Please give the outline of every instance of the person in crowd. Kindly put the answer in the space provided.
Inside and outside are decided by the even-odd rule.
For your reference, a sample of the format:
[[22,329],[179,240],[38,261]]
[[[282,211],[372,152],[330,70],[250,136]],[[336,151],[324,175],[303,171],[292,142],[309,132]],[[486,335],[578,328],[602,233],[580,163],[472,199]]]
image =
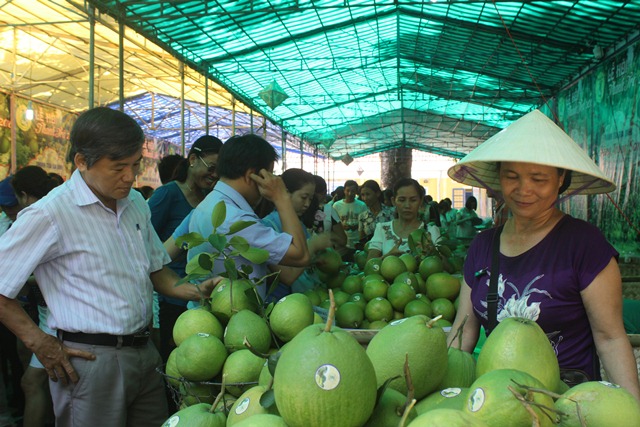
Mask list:
[[[623,325],[621,279],[617,260],[618,254],[595,226],[564,213],[557,206],[560,194],[595,194],[613,191],[615,186],[579,146],[561,129],[541,112],[534,110],[482,144],[449,170],[448,175],[458,182],[487,189],[495,194],[501,193],[512,214],[504,225],[483,231],[472,241],[464,266],[464,281],[460,295],[460,306],[451,330],[456,331],[465,318],[462,347],[466,351],[473,351],[482,325],[489,335],[497,323],[508,317],[523,317],[537,322],[547,335],[557,355],[562,377],[578,370],[589,380],[599,380],[601,361],[609,379],[625,388],[640,400],[637,369],[632,350]],[[493,278],[498,300],[495,305],[487,303],[487,295]]]
[[393,207],[393,190],[392,188],[388,188],[384,190],[383,191],[383,203],[384,205],[389,207]]
[[[218,158],[218,174],[220,178],[213,190],[192,212],[174,232],[172,237],[164,243],[173,259],[184,249],[175,246],[176,239],[190,232],[196,232],[206,238],[213,232],[211,217],[214,208],[220,201],[226,205],[226,214],[224,222],[217,228],[217,233],[224,234],[228,233],[231,225],[240,220],[254,223],[233,235],[245,238],[251,248],[265,249],[269,254],[267,262],[256,264],[240,256],[232,256],[238,268],[245,264],[252,267],[250,278],[260,280],[269,274],[268,265],[278,265],[290,267],[305,267],[310,263],[310,257],[305,235],[305,231],[295,210],[289,193],[281,177],[273,175],[274,164],[280,158],[272,145],[262,138],[253,134],[232,137],[224,143]],[[263,223],[253,209],[263,198],[273,203],[278,212],[282,227],[281,233]],[[202,253],[212,253],[215,249],[207,242],[188,250],[187,256],[188,260]],[[221,273],[225,271],[223,255],[214,260],[213,271]],[[263,280],[257,287],[258,296],[265,299],[267,290]]]
[[310,207],[303,215],[303,222],[306,224],[311,224],[311,232],[317,234],[329,231],[331,234],[331,239],[332,247],[337,251],[342,254],[346,247],[347,237],[339,217],[332,204],[328,203],[327,196],[327,184],[323,177],[314,174],[315,188],[315,196]]
[[[158,426],[168,417],[163,378],[155,369],[162,363],[159,353],[148,339],[148,329],[152,314],[152,289],[173,297],[196,300],[209,294],[219,279],[209,279],[198,286],[188,283],[176,286],[180,278],[165,265],[169,258],[151,224],[149,207],[140,194],[131,190],[141,163],[144,134],[137,122],[122,112],[104,107],[97,107],[82,113],[71,128],[69,158],[77,167],[70,179],[24,210],[0,241],[0,319],[41,361],[48,375],[57,426]],[[49,310],[48,326],[57,332],[58,338],[43,332],[24,311],[15,297],[33,272]]]
[[13,222],[15,221],[20,208],[19,204],[11,184],[12,177],[10,176],[0,181],[0,235],[7,231]]
[[[7,397],[5,382],[12,385],[14,403],[23,397],[21,393],[16,393],[19,388],[19,379],[23,370],[17,350],[17,344],[15,335],[8,330],[4,325],[0,324],[0,361],[4,362],[0,369],[0,420],[3,425],[14,426],[13,422],[14,418],[11,412],[10,403]],[[14,191],[11,185],[11,175],[0,182],[0,236],[2,236],[10,227],[15,220],[20,207]],[[11,375],[3,376],[3,371]],[[5,362],[9,366],[4,366]]]
[[[28,366],[21,378],[21,385],[25,400],[23,427],[44,427],[48,414],[52,412],[51,400],[48,387],[48,375],[42,364],[36,356],[32,355]],[[22,209],[28,207],[48,194],[51,190],[59,185],[58,180],[43,169],[37,166],[26,166],[16,172],[11,181],[17,199]],[[26,288],[31,300],[34,300],[38,311],[38,326],[44,332],[52,336],[56,336],[55,332],[48,327],[48,309],[36,282],[31,277],[27,282]]]
[[377,224],[374,234],[369,243],[368,259],[393,255],[398,256],[409,251],[408,236],[417,229],[426,229],[435,243],[440,236],[439,228],[434,225],[425,224],[420,215],[420,209],[423,198],[423,188],[416,180],[409,178],[401,178],[394,186],[394,196],[393,203],[396,209],[396,218],[391,221]]
[[[166,241],[189,213],[198,205],[211,190],[218,178],[217,169],[219,153],[223,143],[215,136],[205,135],[197,139],[190,148],[187,158],[181,158],[182,162],[177,168],[173,180],[157,188],[148,202],[151,213],[151,223],[162,242]],[[165,362],[175,345],[173,341],[173,327],[178,316],[187,309],[187,302],[181,299],[170,298],[157,295],[159,306],[159,325],[160,353]],[[173,271],[181,277],[185,277],[186,257],[181,257],[168,265]]]
[[48,173],[49,177],[50,177],[56,181],[57,185],[60,185],[65,182],[64,181],[63,177],[57,173],[53,172],[50,172]]
[[465,203],[465,207],[456,212],[456,218],[455,222],[456,226],[456,237],[463,240],[469,241],[476,235],[478,231],[474,226],[481,224],[482,220],[478,216],[476,212],[477,206],[477,199],[473,196],[469,196]]
[[438,204],[433,199],[433,197],[427,194],[423,186],[422,188],[425,195],[423,199],[423,204],[421,208],[420,214],[423,221],[427,224],[431,223],[437,226],[437,227],[441,227],[440,214],[439,215]]
[[333,204],[338,201],[343,200],[345,196],[345,191],[343,186],[339,186],[335,188],[335,190],[329,195],[331,195],[331,199],[329,203]]
[[351,259],[356,246],[360,239],[359,226],[359,215],[367,211],[367,206],[363,201],[356,199],[359,189],[357,182],[353,180],[346,180],[344,187],[344,199],[337,201],[333,204],[334,209],[338,212],[344,229],[347,234],[347,248],[349,252],[343,259],[348,262]]
[[357,246],[358,249],[362,249],[365,243],[369,241],[373,236],[375,228],[378,223],[391,221],[394,217],[395,213],[395,209],[385,205],[383,195],[379,185],[375,180],[367,180],[362,185],[360,191],[360,198],[366,205],[368,210],[359,215],[359,230],[360,240]]
[[137,187],[133,188],[137,191],[142,195],[145,200],[148,200],[152,195],[154,191],[154,188],[150,186],[146,185],[145,186]]
[[178,154],[171,154],[163,157],[160,160],[157,167],[160,180],[162,185],[166,184],[174,179],[175,177],[177,167],[182,163],[185,158]]
[[[313,227],[313,218],[306,217],[307,223],[305,223],[305,214],[314,202],[315,196],[315,176],[299,168],[290,168],[283,172],[281,177],[290,195],[293,207],[300,220],[304,230],[311,260],[315,253],[331,245],[330,232],[312,234],[308,230]],[[306,268],[277,265],[270,267],[272,271],[279,271],[279,284],[271,295],[269,295],[269,300],[276,301],[292,292],[302,293],[319,285],[321,281],[307,265]],[[282,222],[278,210],[274,209],[261,221],[278,232],[282,233]]]
[[446,198],[438,202],[438,211],[439,211],[441,227],[442,231],[447,233],[450,238],[456,237],[456,226],[455,221],[457,210],[453,209],[452,206],[451,199]]

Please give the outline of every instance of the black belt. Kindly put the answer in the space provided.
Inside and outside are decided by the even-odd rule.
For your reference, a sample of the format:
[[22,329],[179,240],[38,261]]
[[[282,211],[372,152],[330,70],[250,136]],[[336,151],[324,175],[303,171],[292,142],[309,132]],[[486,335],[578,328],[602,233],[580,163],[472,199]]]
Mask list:
[[149,340],[150,334],[149,330],[146,329],[137,333],[129,335],[115,335],[98,333],[94,334],[78,332],[69,332],[61,330],[58,330],[58,337],[63,341],[67,341],[84,344],[106,346],[117,347],[128,346],[137,347],[146,346]]

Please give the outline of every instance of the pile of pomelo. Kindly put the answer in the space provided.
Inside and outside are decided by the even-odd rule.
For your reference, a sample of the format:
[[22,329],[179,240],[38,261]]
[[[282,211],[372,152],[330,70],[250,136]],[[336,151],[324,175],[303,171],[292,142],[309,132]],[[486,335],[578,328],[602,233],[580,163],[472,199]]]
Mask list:
[[[640,404],[625,390],[611,383],[589,382],[569,389],[560,379],[557,359],[548,338],[535,322],[520,318],[505,318],[487,339],[477,360],[459,348],[460,338],[455,330],[447,337],[440,318],[448,313],[434,310],[434,302],[443,299],[453,306],[460,287],[460,278],[442,270],[437,258],[410,259],[403,256],[365,263],[364,270],[343,275],[340,285],[325,291],[329,304],[324,304],[325,293],[292,294],[265,308],[257,303],[252,283],[247,280],[226,281],[217,287],[208,306],[186,311],[176,322],[174,338],[178,347],[172,352],[166,367],[166,378],[181,395],[181,409],[167,420],[165,426],[248,427],[288,426],[292,427],[389,426],[489,426],[504,427],[606,425],[614,413],[616,426],[640,426]],[[352,328],[365,322],[378,330],[367,344],[358,343]],[[329,307],[325,322],[316,313],[318,305]]]
[[[332,289],[337,307],[336,322],[339,327],[353,329],[380,329],[395,320],[420,314],[432,318],[440,317],[436,325],[443,327],[450,326],[455,317],[461,285],[461,274],[447,272],[441,257],[437,255],[422,257],[409,253],[398,256],[391,255],[383,258],[361,259],[364,251],[356,254],[356,262],[344,265],[336,251],[328,249],[321,256],[322,262],[318,267],[319,273],[328,289]],[[326,288],[316,288],[305,292],[313,304],[325,310],[330,306]]]

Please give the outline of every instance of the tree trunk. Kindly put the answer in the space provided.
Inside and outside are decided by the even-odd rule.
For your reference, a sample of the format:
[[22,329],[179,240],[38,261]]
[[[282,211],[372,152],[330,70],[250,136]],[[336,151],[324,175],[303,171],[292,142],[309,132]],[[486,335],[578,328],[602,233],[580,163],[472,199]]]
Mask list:
[[381,189],[392,188],[394,185],[400,178],[411,177],[412,159],[412,149],[408,148],[397,148],[380,153],[381,161]]

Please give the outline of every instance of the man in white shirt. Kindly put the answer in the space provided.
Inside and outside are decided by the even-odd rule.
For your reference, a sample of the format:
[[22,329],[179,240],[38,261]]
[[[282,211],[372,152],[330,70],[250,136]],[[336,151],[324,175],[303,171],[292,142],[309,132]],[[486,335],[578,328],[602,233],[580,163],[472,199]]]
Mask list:
[[[344,229],[347,235],[347,247],[352,253],[360,239],[359,230],[359,215],[368,210],[367,205],[362,201],[355,198],[358,193],[358,185],[356,181],[350,180],[346,180],[344,187],[345,198],[336,202],[332,205],[339,215]],[[350,259],[344,259],[348,261]]]
[[[152,289],[169,296],[191,300],[200,299],[200,291],[192,284],[177,286],[178,276],[165,266],[169,258],[151,224],[149,208],[140,193],[131,190],[140,166],[144,136],[141,128],[133,119],[120,111],[99,107],[87,111],[79,116],[71,131],[71,148],[69,156],[77,168],[69,180],[23,211],[0,242],[0,319],[42,362],[49,376],[57,426],[159,426],[168,416],[163,379],[155,370],[162,362],[159,354],[148,338],[148,326],[152,320]],[[28,317],[15,298],[32,272],[35,276],[50,311],[48,326],[59,331],[58,338],[46,334]],[[210,294],[214,281],[210,280],[199,286],[204,295]]]

